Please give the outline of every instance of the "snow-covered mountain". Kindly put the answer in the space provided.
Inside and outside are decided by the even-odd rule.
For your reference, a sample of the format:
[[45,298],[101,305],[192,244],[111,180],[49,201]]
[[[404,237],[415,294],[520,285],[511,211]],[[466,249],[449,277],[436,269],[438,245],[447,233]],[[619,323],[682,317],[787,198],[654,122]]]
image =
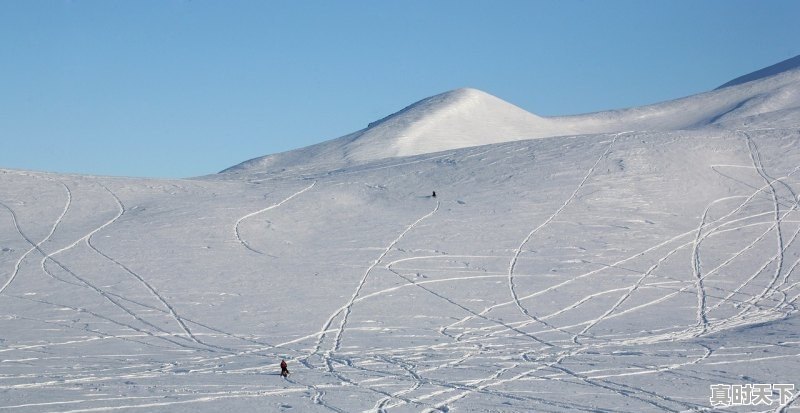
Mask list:
[[[93,177],[0,169],[0,411],[16,412],[386,412],[791,412],[798,407],[800,264],[800,117],[797,110],[797,69],[793,68],[703,94],[643,108],[543,119],[477,90],[458,90],[425,100],[348,137],[246,163],[232,172],[182,180]],[[758,405],[720,406],[726,395],[710,388],[719,385],[764,390]],[[287,359],[292,374],[285,380],[278,375],[280,359]]]
[[633,108],[562,117],[540,117],[482,91],[466,88],[443,93],[417,102],[392,115],[370,124],[367,128],[339,138],[297,150],[255,158],[223,171],[240,173],[274,171],[311,164],[332,167],[393,157],[408,156],[517,140],[572,135],[629,131],[661,131],[694,129],[710,127],[739,128],[796,126],[800,105],[800,56],[733,80],[713,91],[662,103]]
[[294,151],[257,158],[228,169],[227,172],[273,170],[306,164],[345,165],[393,157],[408,156],[473,146],[524,139],[533,135],[551,135],[555,129],[551,121],[535,115],[487,93],[475,89],[463,88],[440,94],[415,103],[394,114],[370,124],[366,129],[329,141]]

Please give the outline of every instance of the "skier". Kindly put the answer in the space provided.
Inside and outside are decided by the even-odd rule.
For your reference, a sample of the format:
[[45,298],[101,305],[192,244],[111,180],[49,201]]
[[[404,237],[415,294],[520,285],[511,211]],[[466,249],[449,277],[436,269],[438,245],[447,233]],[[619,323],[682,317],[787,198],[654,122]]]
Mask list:
[[436,198],[436,193],[434,190],[432,193],[432,197],[435,198]]
[[285,378],[286,377],[288,377],[289,373],[288,367],[286,361],[284,360],[282,360],[280,364],[281,370],[281,376]]

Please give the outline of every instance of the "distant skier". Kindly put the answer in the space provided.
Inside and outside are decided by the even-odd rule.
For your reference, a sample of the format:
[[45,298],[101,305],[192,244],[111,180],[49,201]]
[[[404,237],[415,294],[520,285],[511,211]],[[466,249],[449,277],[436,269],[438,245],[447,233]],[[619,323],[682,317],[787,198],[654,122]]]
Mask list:
[[281,376],[285,378],[288,377],[289,373],[288,367],[286,361],[284,360],[282,360],[280,364],[281,370]]
[[437,196],[435,191],[432,192],[432,197],[435,198],[437,197],[435,196]]

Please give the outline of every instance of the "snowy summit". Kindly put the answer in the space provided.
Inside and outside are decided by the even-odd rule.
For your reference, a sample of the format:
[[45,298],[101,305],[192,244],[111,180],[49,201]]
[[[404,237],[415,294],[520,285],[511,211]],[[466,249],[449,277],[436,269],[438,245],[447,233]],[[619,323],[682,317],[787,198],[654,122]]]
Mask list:
[[460,89],[427,98],[349,135],[301,149],[257,158],[203,178],[174,180],[98,177],[0,169],[0,412],[181,412],[256,411],[279,412],[790,412],[799,408],[800,326],[800,69],[795,58],[705,93],[647,106],[572,116],[540,117],[476,89]]
[[349,164],[393,157],[416,155],[466,147],[523,139],[527,137],[548,134],[550,122],[489,94],[476,89],[462,88],[424,99],[380,120],[370,123],[367,128],[337,139],[286,153],[257,158],[231,168],[227,171],[242,171],[292,166],[298,163],[338,163]]

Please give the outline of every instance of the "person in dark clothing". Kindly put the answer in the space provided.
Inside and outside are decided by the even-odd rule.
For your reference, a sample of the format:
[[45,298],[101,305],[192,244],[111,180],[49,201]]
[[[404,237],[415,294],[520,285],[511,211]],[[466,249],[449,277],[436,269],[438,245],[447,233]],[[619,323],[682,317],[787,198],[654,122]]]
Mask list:
[[288,377],[289,373],[288,367],[286,361],[284,360],[282,360],[280,364],[281,370],[281,376],[284,377]]
[[432,193],[432,197],[435,198],[436,198],[436,193],[434,190]]

